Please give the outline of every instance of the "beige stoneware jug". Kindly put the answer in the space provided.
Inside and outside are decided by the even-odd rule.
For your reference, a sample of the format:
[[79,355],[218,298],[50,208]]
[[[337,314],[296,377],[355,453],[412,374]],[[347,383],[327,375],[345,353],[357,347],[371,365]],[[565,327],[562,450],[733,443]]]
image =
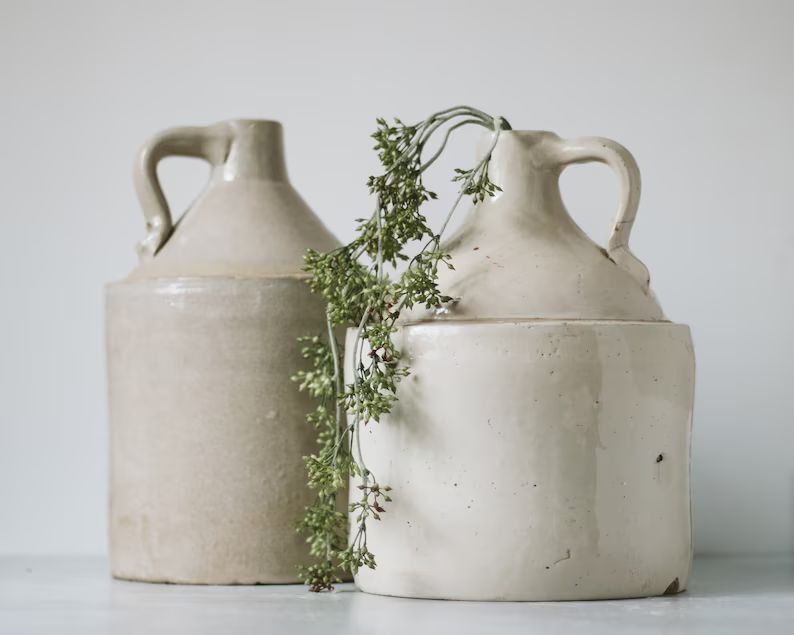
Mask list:
[[[302,364],[297,336],[325,330],[323,305],[309,293],[301,267],[305,249],[330,250],[338,244],[289,183],[283,153],[281,124],[272,121],[234,120],[206,127],[176,128],[159,134],[143,147],[134,169],[135,185],[146,219],[147,235],[139,245],[140,265],[124,280],[108,285],[106,295],[110,422],[111,432],[110,537],[112,575],[120,578],[181,583],[226,584],[296,582],[296,565],[306,562],[306,547],[293,528],[310,499],[301,457],[313,450],[313,435],[304,418],[312,403],[289,381],[289,372]],[[174,224],[156,175],[158,161],[172,155],[202,158],[211,164],[211,177],[204,192],[178,222]]]
[[[650,290],[647,270],[627,247],[640,196],[640,176],[633,157],[621,145],[603,138],[564,140],[551,132],[503,131],[495,146],[489,176],[503,191],[475,206],[461,228],[445,243],[456,269],[441,268],[439,287],[456,300],[436,313],[413,310],[396,336],[412,372],[400,386],[396,407],[379,423],[370,423],[361,437],[363,455],[381,483],[392,485],[395,499],[382,519],[368,527],[368,543],[378,559],[377,570],[362,569],[355,578],[362,591],[388,595],[468,600],[575,600],[636,597],[676,593],[685,590],[691,569],[690,440],[694,387],[694,355],[688,327],[668,321]],[[562,204],[558,176],[567,165],[591,160],[612,166],[620,181],[620,205],[605,249],[594,243],[573,221]]]

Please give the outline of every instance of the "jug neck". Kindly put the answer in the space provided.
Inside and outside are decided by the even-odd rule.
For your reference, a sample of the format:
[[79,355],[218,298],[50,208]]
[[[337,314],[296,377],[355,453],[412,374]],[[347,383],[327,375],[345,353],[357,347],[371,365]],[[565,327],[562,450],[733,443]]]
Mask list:
[[227,138],[226,151],[222,160],[213,167],[213,179],[227,181],[247,179],[288,182],[283,145],[283,130],[281,124],[275,121],[238,119],[225,122]]
[[[503,190],[496,197],[506,201],[516,201],[522,204],[516,208],[516,213],[557,214],[563,209],[559,185],[560,170],[557,163],[553,158],[560,138],[554,133],[543,131],[502,131],[493,150],[489,167],[489,179]],[[494,140],[491,132],[480,143],[480,157]]]

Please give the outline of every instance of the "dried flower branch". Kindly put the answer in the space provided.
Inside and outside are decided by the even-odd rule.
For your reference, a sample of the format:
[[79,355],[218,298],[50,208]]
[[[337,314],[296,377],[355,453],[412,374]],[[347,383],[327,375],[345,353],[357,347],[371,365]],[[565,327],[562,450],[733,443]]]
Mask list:
[[[316,562],[300,572],[312,591],[332,589],[340,571],[355,573],[363,566],[375,569],[376,561],[367,544],[367,521],[380,519],[391,499],[388,486],[381,485],[365,464],[360,445],[360,427],[389,413],[396,398],[398,384],[409,371],[392,339],[401,311],[419,305],[436,309],[452,299],[442,293],[437,284],[438,266],[453,267],[440,242],[445,229],[464,195],[480,202],[501,189],[487,177],[490,157],[501,130],[510,128],[506,121],[462,105],[433,114],[420,124],[406,125],[397,118],[392,125],[378,118],[374,146],[384,170],[382,174],[368,178],[367,186],[377,201],[371,217],[358,219],[357,235],[350,243],[324,254],[309,249],[305,258],[310,288],[325,300],[328,326],[327,340],[318,336],[302,337],[304,358],[311,362],[310,370],[297,372],[293,379],[319,403],[306,419],[318,430],[318,452],[305,458],[309,485],[318,495],[297,528],[305,535]],[[477,165],[468,170],[457,170],[453,180],[461,183],[460,191],[438,233],[430,227],[420,207],[437,195],[424,186],[422,175],[442,154],[452,131],[474,124],[494,131],[493,144]],[[354,382],[344,385],[341,376],[342,350],[333,333],[338,326],[357,327],[352,352]],[[337,510],[336,498],[351,476],[359,478],[360,499],[349,506],[352,537],[347,541],[347,517]],[[438,131],[445,131],[441,143],[432,156],[423,162],[423,150]],[[421,240],[421,248],[412,258],[407,252],[408,244]],[[398,277],[394,272],[400,261],[408,265]]]

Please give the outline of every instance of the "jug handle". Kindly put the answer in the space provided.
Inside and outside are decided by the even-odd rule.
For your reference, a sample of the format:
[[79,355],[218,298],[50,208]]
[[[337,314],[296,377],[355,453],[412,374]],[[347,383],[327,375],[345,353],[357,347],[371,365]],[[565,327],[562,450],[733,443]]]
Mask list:
[[607,244],[606,253],[613,262],[632,276],[647,292],[649,288],[649,273],[647,268],[631,251],[628,244],[630,235],[638,207],[641,189],[641,181],[639,169],[634,158],[626,148],[612,140],[600,137],[583,137],[575,139],[562,140],[559,157],[561,168],[573,164],[591,162],[601,162],[612,168],[619,178],[619,208]]
[[175,156],[201,158],[213,165],[221,164],[225,159],[230,143],[230,130],[223,124],[204,127],[178,127],[165,130],[157,134],[144,144],[138,154],[134,165],[133,174],[134,187],[145,218],[147,235],[138,243],[137,250],[141,260],[151,259],[163,246],[171,235],[174,226],[170,210],[157,175],[157,165],[164,157]]

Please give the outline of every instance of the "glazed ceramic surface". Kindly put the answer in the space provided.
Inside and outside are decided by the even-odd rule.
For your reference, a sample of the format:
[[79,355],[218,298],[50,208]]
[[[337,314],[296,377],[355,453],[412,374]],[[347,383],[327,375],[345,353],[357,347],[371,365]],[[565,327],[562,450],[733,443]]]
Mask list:
[[[566,141],[549,132],[503,131],[493,151],[491,178],[504,191],[476,206],[457,233],[445,244],[456,269],[439,271],[440,289],[456,300],[434,313],[420,308],[404,314],[397,341],[412,372],[399,386],[397,407],[379,423],[370,422],[360,436],[366,463],[380,484],[393,486],[393,501],[380,521],[368,524],[368,546],[377,556],[378,569],[360,571],[355,580],[362,590],[386,595],[469,600],[570,600],[637,597],[684,591],[691,567],[690,442],[694,386],[694,355],[688,327],[667,322],[649,287],[648,269],[629,251],[628,240],[639,202],[640,180],[635,161],[623,146],[601,137]],[[613,167],[620,181],[620,203],[605,249],[597,245],[574,223],[561,202],[558,179],[566,164],[599,160]]]
[[370,422],[361,435],[362,453],[379,482],[393,487],[393,500],[380,520],[368,526],[369,546],[378,558],[377,570],[363,569],[355,578],[361,590],[388,595],[468,600],[562,600],[636,597],[682,591],[687,585],[691,560],[689,457],[694,372],[691,342],[687,326],[668,324],[540,321],[491,324],[418,324],[402,329],[398,342],[409,357],[412,373],[401,385],[396,409],[379,423]]
[[[301,267],[305,248],[330,249],[337,243],[288,182],[284,163],[281,126],[276,122],[237,120],[203,128],[178,128],[159,134],[142,149],[134,172],[148,232],[139,247],[142,263],[126,280],[108,285],[106,297],[111,449],[110,536],[112,574],[117,577],[152,581],[216,584],[296,582],[296,565],[307,562],[305,545],[293,528],[312,496],[306,487],[302,456],[314,449],[313,432],[303,418],[312,405],[288,378],[302,364],[297,336],[325,330],[323,306],[309,293]],[[168,155],[200,156],[213,166],[208,187],[178,223],[174,223],[156,177],[156,162]]]

